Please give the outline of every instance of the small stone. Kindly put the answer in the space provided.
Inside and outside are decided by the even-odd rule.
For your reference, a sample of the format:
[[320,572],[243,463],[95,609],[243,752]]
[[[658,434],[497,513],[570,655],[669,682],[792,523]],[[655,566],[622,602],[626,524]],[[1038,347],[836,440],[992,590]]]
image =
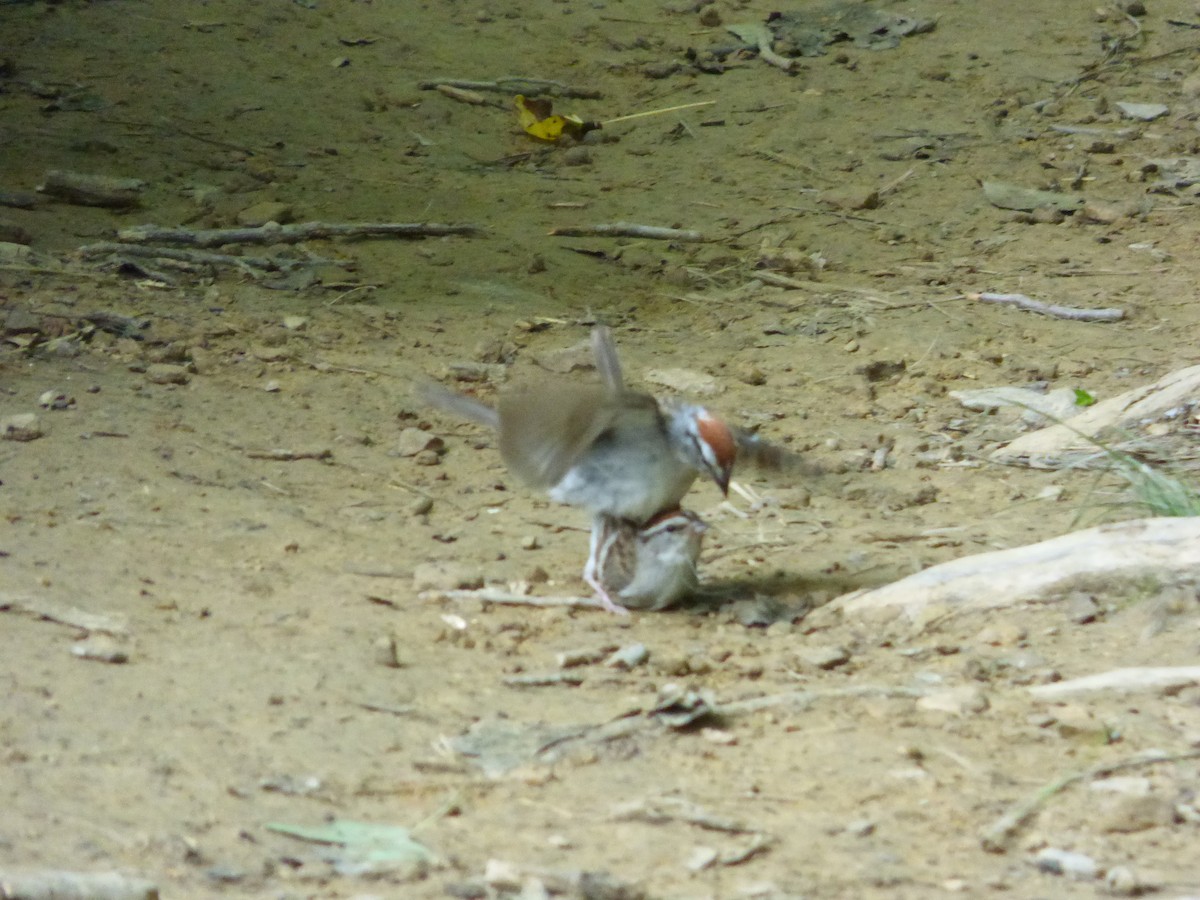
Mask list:
[[701,846],[693,848],[686,862],[686,867],[689,871],[698,872],[709,868],[715,864],[719,857],[718,851],[710,847]]
[[413,573],[413,586],[415,591],[436,590],[457,590],[462,589],[471,590],[483,587],[484,583],[483,575],[476,569],[471,568],[464,564],[450,561],[437,561],[418,564]]
[[987,625],[978,633],[974,639],[976,643],[994,646],[1013,646],[1026,639],[1027,633],[1025,629],[1013,622],[1002,621]]
[[540,548],[540,544],[537,537],[534,535],[526,535],[521,538],[520,545],[522,549],[529,551],[535,550]]
[[423,466],[436,466],[440,464],[441,460],[440,454],[433,450],[423,450],[416,455],[413,459],[416,465]]
[[291,353],[287,347],[281,344],[279,345],[258,345],[251,348],[249,353],[257,359],[264,362],[278,362],[287,360],[290,357]]
[[713,376],[695,370],[676,368],[675,369],[653,370],[646,372],[645,380],[650,383],[684,393],[709,396],[719,393],[724,389]]
[[400,668],[401,664],[399,659],[396,638],[392,635],[382,635],[376,638],[372,645],[374,662],[378,665],[390,668]]
[[165,385],[170,384],[184,385],[189,383],[191,377],[186,367],[182,365],[163,363],[156,363],[147,367],[145,371],[146,379],[153,383]]
[[275,393],[280,392],[281,388],[280,383],[276,380],[268,380],[263,386],[263,391],[270,393]]
[[72,646],[71,653],[78,658],[116,664],[123,664],[128,662],[129,657],[127,649],[110,635],[102,634],[94,634]]
[[823,670],[831,670],[846,663],[851,659],[850,654],[844,647],[833,645],[828,646],[806,646],[796,651],[796,658],[803,668],[809,668]]
[[1100,613],[1100,607],[1092,596],[1083,592],[1075,591],[1067,599],[1067,615],[1070,621],[1076,624],[1087,624],[1095,621]]
[[1053,714],[1056,720],[1055,726],[1059,735],[1064,738],[1100,744],[1108,743],[1111,737],[1111,728],[1103,721],[1095,717],[1091,711],[1084,707],[1076,704],[1068,704],[1054,709]]
[[847,824],[844,829],[845,833],[853,837],[864,838],[873,834],[877,827],[875,822],[869,819],[858,819]]
[[1152,785],[1150,778],[1140,776],[1115,776],[1094,781],[1089,784],[1089,790],[1096,792],[1105,792],[1136,797],[1143,797],[1151,795]]
[[575,146],[565,151],[561,157],[561,161],[564,166],[586,166],[591,165],[593,161],[591,152],[586,146]]
[[767,378],[762,369],[752,363],[743,363],[738,366],[736,372],[737,378],[748,385],[759,386],[766,384]]
[[1034,859],[1035,866],[1041,871],[1056,875],[1066,876],[1075,880],[1090,880],[1096,878],[1099,870],[1097,862],[1084,854],[1051,847],[1046,847],[1039,851]]
[[425,430],[414,427],[404,428],[397,439],[396,454],[402,457],[415,456],[426,450],[439,451],[444,447],[444,441],[439,437]]
[[53,410],[61,410],[73,408],[76,404],[75,399],[67,394],[54,390],[50,390],[42,393],[39,398],[39,406],[44,409]]
[[1122,115],[1128,118],[1143,121],[1151,121],[1168,114],[1170,108],[1163,104],[1154,103],[1118,102],[1115,105]]
[[646,663],[650,656],[648,649],[642,644],[636,643],[622,647],[613,653],[605,662],[606,666],[623,670],[630,670]]
[[990,705],[985,693],[977,687],[968,685],[934,692],[918,700],[917,705],[920,709],[947,713],[957,716],[982,713],[988,709]]
[[1173,824],[1175,817],[1174,804],[1161,797],[1151,795],[1142,797],[1121,797],[1099,816],[1099,824],[1102,831],[1113,833],[1130,833]]
[[1112,896],[1125,897],[1136,897],[1159,892],[1164,886],[1162,879],[1140,873],[1126,866],[1116,866],[1109,869],[1104,878],[1104,888],[1106,893]]
[[5,440],[23,442],[31,441],[42,437],[44,433],[37,415],[30,413],[12,415],[0,420],[0,436]]
[[824,192],[818,197],[821,203],[834,209],[853,210],[872,210],[880,207],[880,196],[877,190],[870,188],[858,188],[848,187]]
[[283,327],[289,330],[296,331],[302,331],[306,329],[309,322],[309,318],[305,316],[295,315],[288,315],[282,321]]
[[35,333],[41,331],[41,319],[23,308],[13,308],[5,318],[3,328],[5,334]]
[[408,510],[409,514],[415,516],[423,516],[428,514],[433,509],[433,499],[427,496],[423,496],[416,499],[410,506]]
[[293,209],[289,204],[272,201],[264,201],[245,208],[236,215],[237,224],[247,227],[260,227],[271,222],[285,224],[293,220]]

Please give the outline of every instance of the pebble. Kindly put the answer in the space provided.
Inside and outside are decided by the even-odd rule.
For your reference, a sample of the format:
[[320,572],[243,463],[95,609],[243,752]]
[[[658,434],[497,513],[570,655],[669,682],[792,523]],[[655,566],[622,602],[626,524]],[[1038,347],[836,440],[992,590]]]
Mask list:
[[1152,784],[1149,778],[1138,776],[1115,776],[1092,781],[1088,786],[1090,791],[1099,792],[1105,792],[1137,797],[1149,796],[1152,789]]
[[1097,877],[1099,868],[1095,860],[1084,854],[1051,847],[1046,847],[1039,851],[1034,858],[1034,864],[1041,871],[1052,874],[1066,876],[1076,880],[1090,880]]
[[436,590],[477,589],[484,586],[484,577],[479,570],[458,562],[446,561],[437,561],[419,564],[413,570],[413,586],[415,591]]
[[934,692],[917,700],[917,706],[921,709],[948,713],[958,716],[981,713],[987,710],[990,704],[985,693],[977,687],[967,685]]
[[71,653],[78,658],[116,664],[125,664],[129,658],[128,651],[111,636],[103,634],[94,634],[72,646]]
[[1100,614],[1100,607],[1092,596],[1083,592],[1075,591],[1068,597],[1066,610],[1069,620],[1076,624],[1087,624],[1095,621]]
[[1140,874],[1127,866],[1116,866],[1109,869],[1104,879],[1105,892],[1113,896],[1136,897],[1157,892],[1163,889],[1163,884],[1160,879]]
[[821,670],[830,670],[847,663],[852,657],[846,648],[835,645],[822,646],[818,645],[804,647],[796,651],[795,656],[802,668],[813,668]]
[[0,420],[0,435],[4,440],[26,442],[42,437],[44,433],[37,415],[32,413],[23,413],[8,416]]
[[402,430],[397,440],[396,449],[396,455],[403,457],[415,456],[426,450],[439,451],[444,447],[444,441],[439,437],[425,430],[413,426]]
[[306,329],[309,322],[309,318],[305,316],[295,315],[288,315],[282,321],[283,327],[289,330],[297,331],[301,331]]
[[401,668],[396,639],[393,635],[381,635],[372,643],[373,657],[376,664],[390,668]]
[[844,829],[845,833],[851,836],[861,838],[867,837],[873,834],[877,827],[875,821],[868,819],[857,819],[847,824]]
[[1121,797],[1098,817],[1100,830],[1111,833],[1130,833],[1173,824],[1175,816],[1174,804],[1163,798],[1151,795],[1142,797],[1131,796]]
[[640,642],[622,647],[613,653],[605,662],[606,666],[623,670],[630,670],[647,662],[650,655],[648,649]]
[[1014,646],[1027,638],[1027,630],[1012,622],[1003,621],[986,625],[974,638],[976,643],[994,646]]
[[146,367],[145,374],[148,381],[157,384],[171,384],[186,385],[190,380],[190,374],[185,366],[165,363],[156,363]]
[[766,384],[767,380],[767,376],[760,367],[752,363],[747,362],[739,364],[736,368],[736,376],[743,382],[752,386],[760,386]]
[[521,538],[520,545],[523,550],[532,551],[540,548],[540,544],[536,535],[526,535]]
[[611,647],[580,649],[558,652],[555,657],[556,663],[560,668],[570,668],[598,663],[614,652],[615,648]]
[[65,393],[53,390],[49,390],[42,393],[39,398],[39,406],[45,409],[56,410],[60,410],[73,408],[77,403],[74,398]]
[[239,225],[250,227],[260,227],[270,222],[285,224],[292,221],[294,217],[293,207],[288,204],[274,201],[266,201],[255,204],[240,211],[236,216],[236,220]]
[[692,850],[686,863],[686,868],[690,871],[697,872],[709,868],[714,865],[719,857],[719,853],[714,848],[702,846],[698,846]]
[[650,383],[683,393],[707,396],[718,394],[724,389],[715,377],[695,370],[678,368],[647,371],[644,379]]
[[1069,704],[1054,708],[1055,727],[1060,737],[1094,743],[1101,745],[1108,742],[1111,736],[1111,730],[1107,724],[1094,716],[1090,710],[1077,704]]
[[584,146],[575,146],[565,151],[560,157],[561,161],[564,166],[587,166],[592,164],[593,160],[590,150]]

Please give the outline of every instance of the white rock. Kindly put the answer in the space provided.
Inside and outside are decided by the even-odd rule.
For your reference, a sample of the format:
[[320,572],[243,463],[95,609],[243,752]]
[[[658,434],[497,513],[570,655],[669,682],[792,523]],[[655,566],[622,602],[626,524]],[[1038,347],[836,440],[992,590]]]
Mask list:
[[1053,874],[1066,876],[1078,880],[1090,880],[1097,877],[1099,868],[1093,859],[1084,854],[1051,847],[1047,847],[1038,852],[1034,859],[1034,863],[1039,870]]
[[1125,117],[1142,121],[1151,121],[1168,114],[1169,109],[1165,104],[1126,102],[1118,102],[1114,105]]

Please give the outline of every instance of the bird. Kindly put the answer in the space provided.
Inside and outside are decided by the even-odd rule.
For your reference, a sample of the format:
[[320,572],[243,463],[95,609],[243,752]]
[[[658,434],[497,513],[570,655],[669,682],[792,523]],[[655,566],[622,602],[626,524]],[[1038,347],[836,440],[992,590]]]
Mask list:
[[640,528],[661,512],[675,510],[698,476],[705,473],[726,494],[738,450],[733,431],[724,421],[701,406],[676,399],[662,401],[626,388],[608,329],[594,329],[592,339],[601,378],[598,384],[560,384],[526,387],[502,393],[495,409],[430,381],[418,384],[417,395],[427,403],[497,431],[499,450],[509,471],[533,488],[544,490],[553,501],[585,509],[593,518],[591,544],[584,577],[607,609],[624,612],[605,591],[600,575],[599,558],[606,517]]
[[678,508],[658,514],[640,527],[622,519],[601,516],[597,521],[599,536],[595,577],[610,598],[627,609],[662,610],[695,592],[699,586],[697,564],[704,533],[708,527],[695,513]]

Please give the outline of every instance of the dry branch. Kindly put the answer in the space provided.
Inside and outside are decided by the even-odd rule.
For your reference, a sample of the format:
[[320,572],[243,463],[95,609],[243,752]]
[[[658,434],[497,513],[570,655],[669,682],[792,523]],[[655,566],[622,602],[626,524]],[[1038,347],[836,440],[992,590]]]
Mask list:
[[700,231],[618,222],[618,223],[559,227],[548,232],[553,236],[581,237],[592,236],[617,237],[630,237],[663,240],[674,240],[692,242],[701,242],[707,240]]
[[1004,853],[1020,830],[1040,809],[1047,801],[1070,786],[1083,781],[1106,778],[1118,772],[1145,766],[1182,761],[1200,757],[1200,751],[1170,755],[1158,753],[1137,758],[1099,765],[1087,770],[1066,775],[1049,783],[1030,796],[1018,802],[980,834],[980,844],[987,852]]
[[1056,590],[1081,578],[1102,578],[1109,582],[1147,577],[1166,581],[1190,576],[1200,568],[1200,518],[1150,518],[1103,525],[1030,545],[965,557],[937,565],[880,588],[847,594],[833,602],[847,615],[892,607],[914,619],[926,607],[934,603],[955,611],[993,608],[1031,601],[1046,601]]
[[342,237],[386,237],[409,238],[480,234],[484,230],[481,226],[466,224],[453,225],[432,223],[335,223],[308,222],[285,225],[270,223],[257,227],[199,230],[142,225],[118,230],[118,241],[134,244],[162,243],[200,247],[214,247],[229,244],[265,244],[296,243],[308,240]]
[[1086,309],[1044,303],[1021,294],[1011,294],[985,292],[981,293],[969,293],[965,295],[968,299],[1004,305],[1013,305],[1017,308],[1067,320],[1082,321],[1117,321],[1123,319],[1125,315],[1124,311],[1118,308]]

